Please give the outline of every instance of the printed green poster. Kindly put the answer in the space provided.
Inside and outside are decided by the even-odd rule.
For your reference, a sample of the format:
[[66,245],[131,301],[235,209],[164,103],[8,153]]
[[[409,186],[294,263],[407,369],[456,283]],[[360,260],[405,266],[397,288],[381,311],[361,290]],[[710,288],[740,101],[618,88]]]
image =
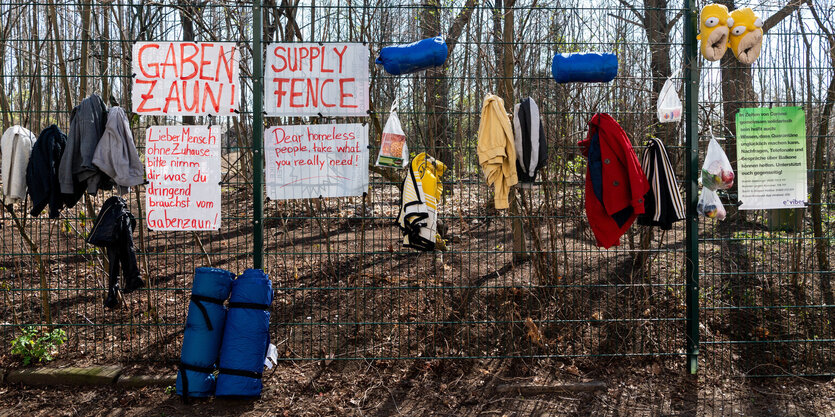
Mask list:
[[737,148],[737,170],[740,210],[791,208],[805,207],[807,200],[807,164],[805,115],[801,107],[778,107],[774,108],[742,108],[736,116]]

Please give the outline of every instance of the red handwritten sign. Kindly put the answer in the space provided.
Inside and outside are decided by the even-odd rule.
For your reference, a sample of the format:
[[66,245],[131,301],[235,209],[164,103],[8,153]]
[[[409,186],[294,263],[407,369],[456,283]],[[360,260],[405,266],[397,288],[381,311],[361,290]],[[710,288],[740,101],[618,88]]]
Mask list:
[[216,230],[220,228],[220,182],[221,178],[220,165],[220,128],[216,125],[210,128],[203,126],[150,126],[146,132],[146,150],[145,161],[148,183],[146,190],[146,221],[151,230]]
[[361,44],[274,43],[267,46],[264,81],[265,112],[271,116],[308,116],[321,114],[327,116],[366,116],[369,106],[369,49]]
[[361,124],[332,124],[328,125],[302,125],[271,127],[264,132],[266,168],[267,196],[272,199],[290,199],[328,197],[361,196],[368,188],[368,127]]
[[132,91],[133,112],[144,115],[235,115],[239,108],[239,98],[241,93],[239,72],[240,52],[236,44],[231,42],[138,42],[133,45],[132,58],[132,69],[134,76]]

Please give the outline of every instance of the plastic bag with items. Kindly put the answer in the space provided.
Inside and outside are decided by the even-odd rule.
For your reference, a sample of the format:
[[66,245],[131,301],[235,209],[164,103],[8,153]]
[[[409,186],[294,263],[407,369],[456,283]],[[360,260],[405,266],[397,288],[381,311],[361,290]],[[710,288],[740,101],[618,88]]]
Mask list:
[[702,169],[701,180],[702,178],[702,186],[713,191],[721,189],[728,189],[732,187],[734,182],[734,173],[731,165],[725,153],[715,138],[712,138],[708,146],[707,152]]
[[724,220],[726,216],[726,211],[717,193],[707,188],[703,188],[697,205],[697,211],[699,214],[709,218],[714,218],[718,220]]
[[669,123],[681,121],[682,107],[682,103],[678,96],[673,79],[678,73],[678,71],[667,79],[661,90],[657,103],[657,116],[660,123]]

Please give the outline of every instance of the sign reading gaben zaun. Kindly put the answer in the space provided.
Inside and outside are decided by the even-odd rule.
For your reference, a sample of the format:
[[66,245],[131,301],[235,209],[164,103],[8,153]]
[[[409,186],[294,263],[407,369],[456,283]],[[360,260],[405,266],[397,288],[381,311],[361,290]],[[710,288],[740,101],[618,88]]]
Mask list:
[[319,44],[315,43],[272,43],[267,48],[264,77],[264,110],[268,116],[366,116],[369,108],[369,48],[358,43]]
[[241,92],[239,71],[240,61],[240,50],[234,42],[138,42],[133,45],[132,54],[132,71],[133,75],[132,98],[132,111],[140,115],[209,115],[228,116],[238,113]]

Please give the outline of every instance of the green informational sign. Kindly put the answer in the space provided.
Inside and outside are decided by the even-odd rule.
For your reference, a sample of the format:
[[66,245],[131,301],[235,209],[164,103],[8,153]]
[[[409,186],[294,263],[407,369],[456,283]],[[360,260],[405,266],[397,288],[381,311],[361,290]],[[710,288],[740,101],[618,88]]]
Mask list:
[[737,150],[737,173],[740,205],[739,209],[745,210],[789,208],[805,207],[807,200],[807,164],[805,115],[801,107],[779,107],[775,108],[742,108],[736,116]]

